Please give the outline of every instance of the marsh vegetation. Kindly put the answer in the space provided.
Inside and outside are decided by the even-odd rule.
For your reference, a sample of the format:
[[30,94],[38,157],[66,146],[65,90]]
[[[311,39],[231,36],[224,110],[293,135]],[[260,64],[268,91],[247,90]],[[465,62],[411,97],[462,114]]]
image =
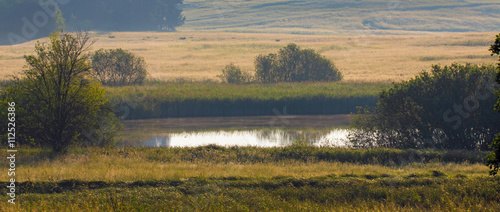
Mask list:
[[[100,7],[91,13],[79,8],[94,1],[82,2],[54,7],[54,16],[40,32],[40,36],[54,28],[81,25],[98,30],[86,34],[96,41],[91,48],[72,48],[84,43],[66,33],[10,46],[0,46],[0,109],[0,114],[12,113],[11,102],[16,101],[17,139],[19,150],[16,154],[16,205],[0,200],[0,211],[299,211],[498,211],[500,196],[499,160],[500,150],[499,118],[500,103],[495,92],[500,81],[499,65],[495,66],[500,49],[500,35],[493,39],[500,21],[497,11],[500,5],[492,0],[450,2],[446,1],[306,1],[265,0],[243,1],[155,0],[138,8],[139,0],[117,5],[121,1],[107,0],[99,3]],[[17,18],[16,4],[31,5],[27,13],[51,3],[26,0],[12,2],[0,0],[0,17]],[[9,182],[0,179],[0,197],[6,197]],[[177,32],[114,32],[106,29],[173,31]],[[19,20],[4,26],[18,30]],[[0,157],[8,157],[6,149],[0,148]],[[7,173],[9,166],[0,166],[0,172]],[[176,17],[170,23],[165,13]]]

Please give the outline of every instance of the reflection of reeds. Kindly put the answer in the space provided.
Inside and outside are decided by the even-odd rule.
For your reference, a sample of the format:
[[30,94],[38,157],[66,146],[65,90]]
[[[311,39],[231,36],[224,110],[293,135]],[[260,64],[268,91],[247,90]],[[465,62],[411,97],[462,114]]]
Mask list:
[[152,147],[169,147],[170,145],[171,136],[168,134],[162,134],[160,135],[155,135],[146,139],[146,140],[142,142],[141,146]]
[[309,146],[317,144],[321,141],[325,139],[325,137],[331,132],[317,131],[287,131],[276,130],[272,131],[255,131],[257,137],[262,140],[273,140],[279,142],[280,146],[288,146],[292,145],[297,146]]
[[[285,130],[278,130],[269,128],[256,130],[238,130],[202,131],[198,131],[164,134],[166,133],[154,133],[150,131],[145,132],[137,130],[136,134],[129,132],[128,136],[123,136],[119,139],[118,146],[157,147],[170,147],[171,143],[177,147],[184,147],[195,146],[200,140],[209,141],[217,145],[242,146],[250,145],[251,146],[260,146],[264,143],[266,147],[269,147],[269,142],[274,143],[274,147],[297,145],[314,145],[319,146],[342,147],[346,145],[347,131],[343,129],[334,129],[328,130],[324,129],[316,130],[312,129],[298,130],[289,129]],[[243,138],[258,138],[254,142],[242,144],[238,141]],[[217,139],[232,140],[234,143],[218,143]],[[177,138],[181,138],[182,142],[181,144]],[[342,136],[334,136],[339,133]],[[328,137],[333,134],[333,138]],[[207,140],[208,137],[212,140]]]
[[257,131],[263,134],[270,134],[274,131],[278,130],[286,132],[300,131],[309,134],[315,134],[317,133],[326,134],[336,129],[348,127],[351,115],[329,115],[327,116],[293,116],[293,118],[287,118],[287,125],[279,126],[269,124],[275,116],[234,117],[208,117],[186,118],[153,119],[137,120],[129,120],[123,121],[124,129],[117,139],[122,145],[129,146],[135,146],[137,142],[142,142],[153,136],[168,133],[178,134],[183,133],[195,134],[210,132],[226,132],[230,133],[235,132]]

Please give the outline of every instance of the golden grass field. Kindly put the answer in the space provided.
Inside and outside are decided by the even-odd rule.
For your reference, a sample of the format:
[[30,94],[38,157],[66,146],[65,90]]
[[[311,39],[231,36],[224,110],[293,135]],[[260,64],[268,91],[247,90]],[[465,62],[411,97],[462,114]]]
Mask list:
[[[216,80],[222,68],[232,62],[244,69],[252,72],[254,68],[254,58],[260,54],[276,53],[279,49],[290,43],[295,43],[304,48],[312,48],[334,62],[344,75],[345,81],[367,81],[390,82],[411,78],[421,71],[430,69],[432,64],[448,65],[454,62],[461,63],[495,63],[498,58],[491,56],[488,50],[498,32],[460,33],[415,32],[404,35],[377,35],[368,31],[350,35],[308,35],[253,33],[241,33],[198,31],[180,31],[167,33],[153,32],[129,32],[93,33],[97,41],[92,47],[92,51],[102,48],[110,49],[117,48],[123,48],[145,58],[151,78],[163,80],[173,80],[180,78],[195,80]],[[32,54],[36,40],[27,43],[11,46],[0,46],[0,79],[5,79],[9,76],[23,69],[24,63],[23,55]]]
[[[269,149],[265,148],[204,146],[192,148],[78,148],[58,157],[50,157],[48,150],[23,148],[18,154],[20,168],[16,170],[16,205],[7,203],[9,182],[0,182],[4,201],[0,201],[0,211],[499,211],[499,178],[488,177],[488,168],[478,161],[478,156],[485,157],[481,152],[429,152],[429,150],[362,149],[333,149],[326,147],[310,147],[300,146]],[[450,161],[450,156],[458,156],[455,163]],[[418,162],[427,157],[434,158],[426,162]],[[7,172],[7,168],[0,166],[0,171]],[[354,162],[341,162],[334,160],[351,160]],[[330,159],[323,157],[329,152]],[[469,164],[468,159],[476,161]]]
[[[480,163],[470,163],[466,162],[450,163],[435,160],[424,163],[417,162],[404,165],[386,165],[382,164],[387,155],[379,154],[381,158],[375,159],[370,163],[355,162],[319,161],[311,158],[306,161],[284,155],[281,161],[272,161],[271,150],[242,147],[243,151],[249,151],[247,156],[236,155],[227,149],[223,151],[206,151],[196,152],[200,149],[209,147],[200,148],[172,148],[168,149],[128,148],[105,149],[91,148],[81,148],[69,154],[52,159],[39,155],[33,155],[31,151],[40,151],[35,149],[24,151],[20,155],[23,167],[16,171],[16,180],[20,182],[30,181],[35,182],[52,182],[71,179],[86,181],[104,181],[108,182],[127,181],[137,181],[168,180],[193,177],[210,178],[238,177],[259,179],[286,176],[301,178],[310,178],[334,174],[338,176],[349,175],[388,175],[398,178],[404,178],[412,174],[423,176],[428,175],[429,170],[438,170],[445,173],[451,177],[461,174],[471,178],[488,176],[488,167]],[[330,149],[326,147],[320,147],[313,150],[327,150],[335,152],[334,154],[353,154],[352,159],[355,160],[363,155],[360,150],[344,149]],[[259,162],[237,162],[233,157],[240,157],[240,159],[249,159],[257,156],[263,159]],[[381,149],[376,149],[372,151],[384,151],[401,152],[401,150]],[[4,165],[0,170],[7,173],[7,169]],[[274,151],[286,151],[282,148],[275,148]],[[298,148],[299,154],[308,155]],[[403,161],[410,159],[402,155]],[[396,162],[400,159],[388,157]],[[418,159],[419,154],[411,156]],[[294,148],[288,148],[290,152]]]
[[98,162],[86,157],[60,161],[42,162],[32,166],[27,166],[20,170],[18,180],[22,182],[27,181],[34,181],[51,182],[72,179],[87,181],[104,181],[108,182],[141,180],[145,181],[178,179],[195,177],[210,178],[238,177],[251,178],[270,178],[282,176],[290,176],[300,178],[308,178],[324,176],[334,173],[339,176],[352,174],[365,175],[380,175],[387,174],[399,178],[404,178],[412,174],[425,175],[431,170],[439,170],[451,176],[461,174],[472,178],[477,177],[488,177],[488,168],[482,164],[457,164],[453,163],[447,164],[438,163],[420,164],[412,164],[399,169],[380,165],[364,165],[336,162],[332,163],[324,162],[296,163],[268,164],[253,164],[245,165],[241,164],[185,163],[157,163],[135,158],[126,160],[110,157],[100,158]]

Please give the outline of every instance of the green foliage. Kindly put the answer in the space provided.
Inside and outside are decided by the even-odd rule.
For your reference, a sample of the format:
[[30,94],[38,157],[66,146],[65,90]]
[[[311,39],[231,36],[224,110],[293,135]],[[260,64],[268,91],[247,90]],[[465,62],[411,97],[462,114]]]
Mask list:
[[362,107],[353,120],[353,127],[359,129],[350,135],[351,142],[357,147],[378,146],[404,148],[434,148],[457,149],[487,149],[489,144],[494,137],[494,133],[500,129],[500,114],[494,112],[491,107],[494,103],[493,92],[496,88],[494,83],[495,67],[491,65],[465,65],[454,64],[443,67],[435,65],[430,72],[423,72],[413,79],[394,84],[391,88],[382,90],[379,96],[379,101],[374,108]]
[[[500,167],[500,131],[491,145],[492,151],[488,157],[487,165],[491,168],[490,174],[493,175],[493,176],[497,174]],[[491,51],[491,56],[495,55],[493,54],[500,55],[500,34],[495,36],[497,37],[496,38],[494,44],[492,44],[489,50]],[[497,89],[498,100],[495,106],[495,109],[500,112],[500,88],[498,91]],[[500,85],[500,63],[498,63],[497,71],[498,71],[496,80]],[[500,62],[500,58],[499,56],[499,60]]]
[[248,83],[252,81],[252,77],[248,72],[244,72],[237,66],[232,63],[228,65],[223,69],[222,70],[222,74],[217,76],[219,78],[224,82],[232,84],[241,84]]
[[331,83],[319,82],[317,83],[291,83],[269,84],[246,84],[242,85],[214,83],[166,83],[155,85],[112,87],[107,89],[107,94],[113,102],[122,103],[127,103],[123,96],[133,96],[142,97],[137,101],[132,101],[134,106],[130,111],[128,118],[133,119],[171,117],[207,116],[276,115],[273,108],[283,113],[285,105],[287,114],[319,115],[324,114],[344,114],[354,112],[357,105],[374,105],[377,100],[376,96],[381,87],[388,87],[383,83],[349,83],[337,82]]
[[256,81],[264,83],[273,83],[277,81],[278,75],[278,74],[274,68],[275,67],[276,67],[275,63],[277,55],[275,54],[270,54],[268,55],[260,55],[256,57],[255,62],[255,75]]
[[295,44],[292,43],[281,49],[277,54],[261,55],[257,56],[255,61],[256,73],[256,80],[263,83],[286,82],[322,81],[338,81],[342,79],[342,75],[334,65],[333,63],[318,53],[311,49],[306,49],[302,50]]
[[[496,55],[494,54],[499,55],[500,53],[500,34],[498,35],[496,35],[496,40],[495,38],[494,44],[490,45],[490,47],[489,51],[491,51],[491,56]],[[500,58],[499,59],[500,61]]]
[[[491,45],[489,51],[490,49],[491,53],[492,56],[496,54],[496,55],[500,55],[500,39],[500,34],[495,36],[497,37],[496,38],[494,44]],[[499,85],[500,83],[500,56],[499,57],[499,62],[497,67],[497,71],[498,71],[496,80]],[[500,89],[499,91],[498,89],[497,94],[499,96],[496,106],[495,104],[495,109],[498,111],[500,111]]]
[[59,10],[56,15],[55,17],[56,25],[56,31],[62,31],[66,30],[65,20],[61,11]]
[[141,84],[145,81],[147,74],[145,60],[141,57],[139,57],[128,51],[121,49],[111,49],[107,50],[101,49],[94,53],[92,60],[92,69],[91,74],[103,84],[106,85],[116,86]]
[[[57,153],[65,150],[70,146],[86,139],[85,133],[93,128],[101,132],[102,137],[100,141],[93,140],[92,145],[109,144],[118,128],[116,118],[112,112],[108,101],[100,84],[90,77],[90,64],[87,59],[85,52],[92,42],[89,36],[80,33],[76,35],[65,33],[61,34],[57,33],[50,36],[50,44],[42,43],[36,44],[35,49],[36,55],[26,56],[27,67],[16,80],[16,84],[8,88],[6,94],[6,101],[16,103],[16,124],[19,124],[16,135],[20,135],[20,138],[31,139],[39,146],[48,147]],[[18,140],[22,144],[29,144],[28,140]],[[104,121],[112,124],[102,127]]]
[[490,170],[490,175],[491,175],[495,176],[498,172],[500,168],[500,133],[498,133],[493,141],[491,145],[491,147],[493,150],[488,155],[486,164],[489,166]]

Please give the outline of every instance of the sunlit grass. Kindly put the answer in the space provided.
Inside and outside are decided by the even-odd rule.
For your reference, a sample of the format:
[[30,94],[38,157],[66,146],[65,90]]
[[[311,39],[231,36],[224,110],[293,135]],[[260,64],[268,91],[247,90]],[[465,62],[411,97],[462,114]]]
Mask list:
[[87,181],[104,181],[108,182],[127,181],[177,180],[196,177],[205,178],[223,178],[230,177],[253,178],[265,178],[284,177],[305,178],[318,177],[330,175],[341,177],[365,178],[365,176],[373,176],[378,179],[382,176],[396,178],[403,178],[413,175],[428,178],[431,174],[430,170],[438,170],[452,177],[459,175],[464,175],[468,177],[486,177],[488,173],[488,168],[482,164],[442,164],[438,163],[420,164],[410,164],[396,168],[378,165],[360,165],[347,163],[333,162],[302,163],[297,162],[293,163],[220,164],[208,163],[166,163],[121,159],[104,158],[100,162],[91,162],[84,160],[73,163],[55,162],[47,162],[31,166],[25,166],[18,173],[17,180],[22,181],[32,181],[55,182],[68,179]]
[[[193,177],[210,178],[239,177],[246,178],[263,178],[284,177],[307,178],[330,175],[339,177],[346,176],[363,178],[368,175],[378,177],[404,178],[413,175],[421,177],[429,177],[433,170],[445,173],[449,177],[464,175],[468,177],[488,177],[488,167],[484,166],[481,161],[485,154],[480,152],[450,152],[414,151],[383,149],[375,150],[360,150],[334,149],[326,147],[296,147],[274,148],[236,147],[231,148],[208,146],[209,147],[160,149],[148,148],[123,148],[111,149],[87,148],[73,150],[73,153],[52,159],[46,156],[38,156],[41,150],[31,150],[19,153],[21,163],[16,175],[18,181],[44,181],[54,182],[71,179],[86,181],[104,181],[108,182],[127,181],[174,180]],[[0,171],[7,172],[6,167],[1,167]]]
[[[244,179],[215,180],[198,178],[182,181],[158,182],[140,182],[125,184],[108,184],[103,188],[85,188],[84,182],[72,181],[67,181],[67,190],[60,192],[39,193],[35,191],[19,195],[17,205],[7,205],[6,201],[0,202],[0,207],[8,211],[39,211],[43,210],[72,211],[78,210],[87,211],[147,211],[258,211],[279,210],[294,211],[404,211],[468,211],[472,210],[485,211],[495,211],[499,207],[497,200],[499,196],[495,189],[499,189],[498,180],[490,178],[462,179],[450,179],[438,177],[415,180],[374,180],[338,179],[327,177],[321,179],[315,178],[284,178],[264,180]],[[33,189],[48,189],[59,184],[32,184]],[[82,187],[73,189],[69,183]]]
[[[471,210],[494,211],[498,209],[499,189],[498,178],[488,177],[488,168],[480,162],[484,156],[483,152],[418,150],[374,149],[339,149],[299,146],[283,148],[252,148],[238,147],[226,148],[213,146],[190,148],[74,148],[66,155],[51,157],[49,150],[22,148],[17,154],[16,180],[18,188],[15,206],[1,200],[2,211],[72,211],[139,211],[144,210],[165,211],[262,211],[275,210],[298,211],[320,211],[324,210],[343,211],[413,211],[417,210],[446,211],[454,210],[463,211]],[[0,182],[2,193],[6,193],[6,182]],[[0,172],[6,172],[5,167],[1,167]]]

